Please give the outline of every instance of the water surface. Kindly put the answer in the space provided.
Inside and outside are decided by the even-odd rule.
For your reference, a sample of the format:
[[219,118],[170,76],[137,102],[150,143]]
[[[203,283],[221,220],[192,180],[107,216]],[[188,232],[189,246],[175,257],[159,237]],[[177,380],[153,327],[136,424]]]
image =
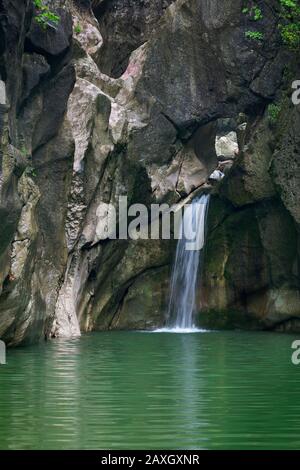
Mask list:
[[242,449],[300,449],[300,368],[291,364],[291,346],[294,336],[261,333],[215,332],[187,334],[111,332],[90,334],[71,341],[56,340],[47,344],[8,351],[8,365],[0,367],[0,449]]

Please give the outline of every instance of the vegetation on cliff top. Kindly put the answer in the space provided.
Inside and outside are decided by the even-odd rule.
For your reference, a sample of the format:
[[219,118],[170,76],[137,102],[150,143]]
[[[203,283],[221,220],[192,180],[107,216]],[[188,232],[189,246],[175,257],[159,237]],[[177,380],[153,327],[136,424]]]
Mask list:
[[44,0],[33,0],[34,6],[36,10],[36,13],[34,18],[36,22],[40,25],[42,29],[46,30],[48,27],[52,27],[56,28],[58,25],[60,21],[60,16],[56,14],[50,9],[49,5],[46,4]]

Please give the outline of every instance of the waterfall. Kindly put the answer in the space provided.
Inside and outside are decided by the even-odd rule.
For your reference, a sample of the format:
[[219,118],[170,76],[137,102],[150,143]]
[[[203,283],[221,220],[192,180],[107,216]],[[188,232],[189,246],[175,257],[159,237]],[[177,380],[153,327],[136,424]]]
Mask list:
[[[175,331],[186,331],[194,329],[194,316],[197,310],[196,303],[196,298],[198,275],[200,268],[202,253],[205,241],[205,232],[206,218],[209,202],[210,195],[203,195],[193,201],[184,212],[183,220],[180,228],[181,238],[178,242],[175,261],[172,274],[171,283],[171,288],[168,312],[169,327]],[[192,250],[188,249],[193,233],[196,234],[194,240],[200,249]]]

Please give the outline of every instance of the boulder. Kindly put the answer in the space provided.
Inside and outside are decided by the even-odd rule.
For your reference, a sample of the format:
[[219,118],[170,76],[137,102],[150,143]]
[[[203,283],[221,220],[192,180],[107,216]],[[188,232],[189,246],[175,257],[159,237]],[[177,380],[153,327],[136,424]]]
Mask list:
[[[58,24],[53,26],[49,25],[44,30],[35,20],[36,13],[33,14],[30,30],[27,35],[26,39],[30,45],[30,48],[36,52],[51,56],[59,56],[65,53],[70,48],[72,39],[72,17],[69,11],[61,7],[53,8],[53,12],[60,17]],[[64,2],[58,2],[63,6]]]

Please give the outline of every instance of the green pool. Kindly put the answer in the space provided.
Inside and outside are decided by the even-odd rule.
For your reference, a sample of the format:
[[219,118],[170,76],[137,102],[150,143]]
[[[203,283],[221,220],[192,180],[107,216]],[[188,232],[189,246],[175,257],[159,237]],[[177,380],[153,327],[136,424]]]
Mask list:
[[295,336],[262,333],[222,332],[207,332],[192,334],[113,332],[85,335],[78,339],[69,341],[57,340],[37,346],[8,350],[8,365],[0,367],[0,449],[274,449],[300,449],[300,367],[291,364],[291,345]]

